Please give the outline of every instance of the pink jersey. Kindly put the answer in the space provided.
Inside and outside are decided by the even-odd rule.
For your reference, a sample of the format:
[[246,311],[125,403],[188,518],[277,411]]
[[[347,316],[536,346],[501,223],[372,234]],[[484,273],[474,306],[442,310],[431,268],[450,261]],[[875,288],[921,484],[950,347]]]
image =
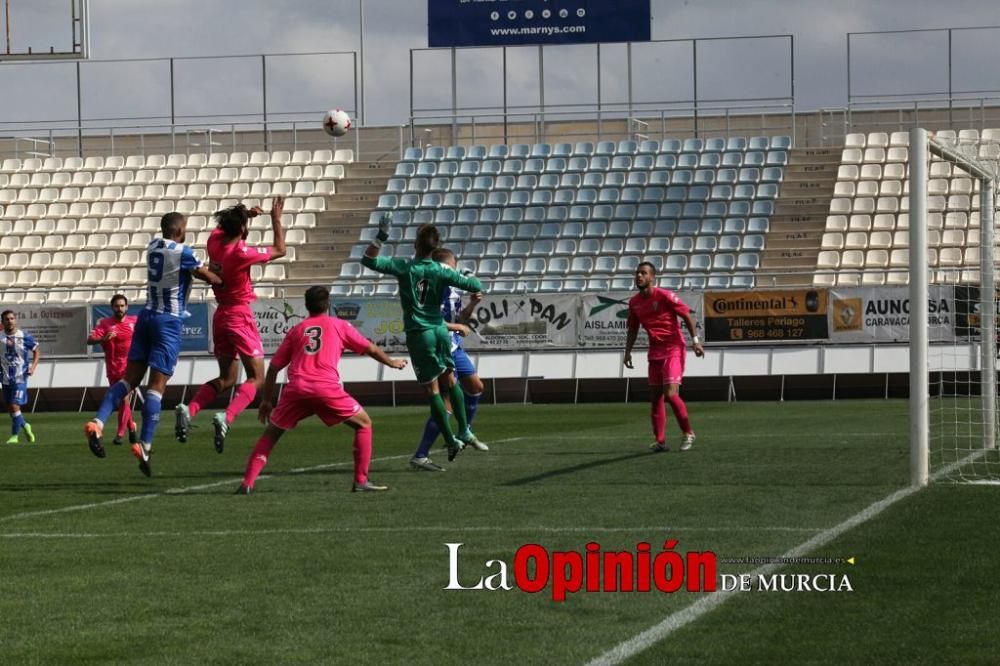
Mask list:
[[288,367],[288,387],[300,394],[319,395],[340,395],[343,390],[338,370],[339,362],[345,348],[362,355],[370,347],[370,342],[349,323],[326,314],[309,317],[291,329],[273,357],[272,366],[281,369]]
[[128,354],[137,320],[137,316],[127,315],[120,321],[113,316],[100,319],[90,335],[90,339],[97,339],[102,338],[111,331],[115,331],[115,336],[109,340],[99,342],[105,354],[106,374],[109,379],[120,379],[124,374],[128,359]]
[[223,229],[217,228],[210,235],[207,244],[210,269],[222,277],[223,285],[213,287],[218,305],[247,305],[256,298],[250,276],[251,266],[268,262],[271,258],[273,249],[268,247],[258,247],[248,246],[242,239],[234,243],[227,243]]
[[629,329],[637,328],[640,324],[647,332],[650,342],[649,358],[664,358],[671,348],[687,347],[682,333],[679,318],[690,313],[690,309],[673,291],[654,287],[651,296],[646,296],[641,292],[632,297],[629,302],[629,314],[627,324]]

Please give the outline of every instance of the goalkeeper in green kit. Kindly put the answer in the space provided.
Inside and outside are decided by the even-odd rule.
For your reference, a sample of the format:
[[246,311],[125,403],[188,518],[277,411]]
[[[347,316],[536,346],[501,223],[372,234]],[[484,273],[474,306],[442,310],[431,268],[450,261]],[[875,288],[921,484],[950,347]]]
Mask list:
[[[453,460],[466,444],[475,448],[484,448],[469,428],[463,406],[465,402],[464,394],[455,376],[450,334],[444,322],[441,307],[443,288],[450,286],[469,292],[482,292],[482,286],[478,278],[465,276],[453,269],[431,259],[431,253],[440,246],[440,234],[435,226],[426,223],[418,228],[415,243],[416,254],[412,260],[379,257],[380,248],[388,238],[392,220],[392,213],[384,213],[380,220],[378,232],[361,261],[362,265],[376,272],[396,276],[398,281],[408,350],[417,379],[424,387],[430,403],[432,417],[438,425],[448,447],[448,461]],[[458,434],[452,430],[442,392],[449,396],[458,423]]]

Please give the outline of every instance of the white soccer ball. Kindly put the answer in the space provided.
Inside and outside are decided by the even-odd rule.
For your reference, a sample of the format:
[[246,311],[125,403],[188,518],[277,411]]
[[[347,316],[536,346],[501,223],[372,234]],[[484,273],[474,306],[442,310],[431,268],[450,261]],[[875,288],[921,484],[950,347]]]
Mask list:
[[326,133],[335,137],[343,137],[352,126],[352,121],[349,115],[344,111],[340,109],[333,109],[326,112],[323,121],[323,127]]

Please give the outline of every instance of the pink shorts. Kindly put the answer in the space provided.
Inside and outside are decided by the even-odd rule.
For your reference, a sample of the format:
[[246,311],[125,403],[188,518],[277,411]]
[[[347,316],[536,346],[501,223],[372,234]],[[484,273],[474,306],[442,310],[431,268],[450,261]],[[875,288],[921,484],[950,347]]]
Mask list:
[[314,415],[318,416],[325,425],[332,426],[340,423],[358,414],[363,408],[352,396],[342,389],[338,392],[330,392],[324,395],[306,394],[290,387],[286,387],[270,417],[270,423],[283,430],[293,429],[300,421]]
[[649,358],[648,363],[648,381],[650,386],[663,386],[673,384],[681,385],[683,376],[687,351],[686,347],[670,347],[664,356],[658,355],[657,359]]
[[263,346],[252,309],[248,306],[220,306],[215,312],[213,319],[213,343],[214,355],[218,358],[233,358],[242,357],[260,358],[264,357]]

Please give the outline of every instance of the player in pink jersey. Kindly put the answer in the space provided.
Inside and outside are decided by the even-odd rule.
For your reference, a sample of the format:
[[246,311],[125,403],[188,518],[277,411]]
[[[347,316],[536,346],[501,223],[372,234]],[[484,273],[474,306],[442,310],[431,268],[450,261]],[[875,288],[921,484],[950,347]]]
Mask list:
[[218,305],[213,318],[213,347],[219,366],[219,376],[202,385],[188,405],[180,404],[176,407],[175,435],[180,442],[186,441],[192,420],[204,407],[212,403],[218,395],[232,388],[239,376],[238,356],[248,377],[239,387],[225,412],[216,413],[213,418],[215,450],[222,454],[229,425],[252,402],[264,381],[263,346],[250,303],[256,299],[251,278],[251,267],[279,259],[286,255],[285,235],[281,219],[284,203],[283,197],[278,196],[273,199],[271,217],[274,247],[254,247],[246,244],[250,219],[264,212],[258,207],[247,209],[242,203],[214,214],[219,226],[210,234],[207,244],[210,269],[223,278],[223,284],[213,288]]
[[648,378],[650,390],[652,429],[656,440],[649,448],[654,451],[668,451],[665,436],[666,417],[665,402],[669,402],[684,436],[681,451],[690,449],[696,439],[688,418],[686,406],[679,394],[687,352],[686,345],[678,319],[683,320],[692,339],[696,356],[704,357],[704,349],[696,333],[696,325],[688,306],[673,292],[655,286],[655,268],[650,262],[639,263],[635,278],[638,294],[630,299],[624,362],[625,368],[633,368],[631,352],[637,338],[640,325],[646,330],[649,338],[648,365]]
[[[127,315],[128,301],[124,295],[116,294],[110,301],[112,316],[101,319],[88,337],[87,344],[100,344],[104,352],[107,379],[112,386],[123,379],[128,361],[128,354],[137,320],[135,315]],[[134,444],[138,442],[137,426],[133,420],[131,407],[132,391],[123,400],[119,413],[117,436],[113,440],[114,445],[123,445],[122,438],[127,430],[130,443]]]
[[[404,369],[408,362],[389,357],[381,348],[368,340],[347,322],[329,315],[329,290],[316,285],[305,292],[305,304],[310,316],[295,326],[287,335],[273,358],[266,377],[259,412],[260,421],[268,424],[249,458],[244,478],[237,494],[250,494],[257,478],[266,464],[271,451],[284,432],[293,428],[303,419],[316,415],[329,427],[344,422],[354,430],[354,476],[353,491],[379,491],[388,489],[368,481],[368,470],[372,453],[372,421],[358,402],[344,390],[339,374],[338,364],[345,349],[368,356],[393,369]],[[278,373],[288,366],[288,381],[275,408],[272,401]]]

